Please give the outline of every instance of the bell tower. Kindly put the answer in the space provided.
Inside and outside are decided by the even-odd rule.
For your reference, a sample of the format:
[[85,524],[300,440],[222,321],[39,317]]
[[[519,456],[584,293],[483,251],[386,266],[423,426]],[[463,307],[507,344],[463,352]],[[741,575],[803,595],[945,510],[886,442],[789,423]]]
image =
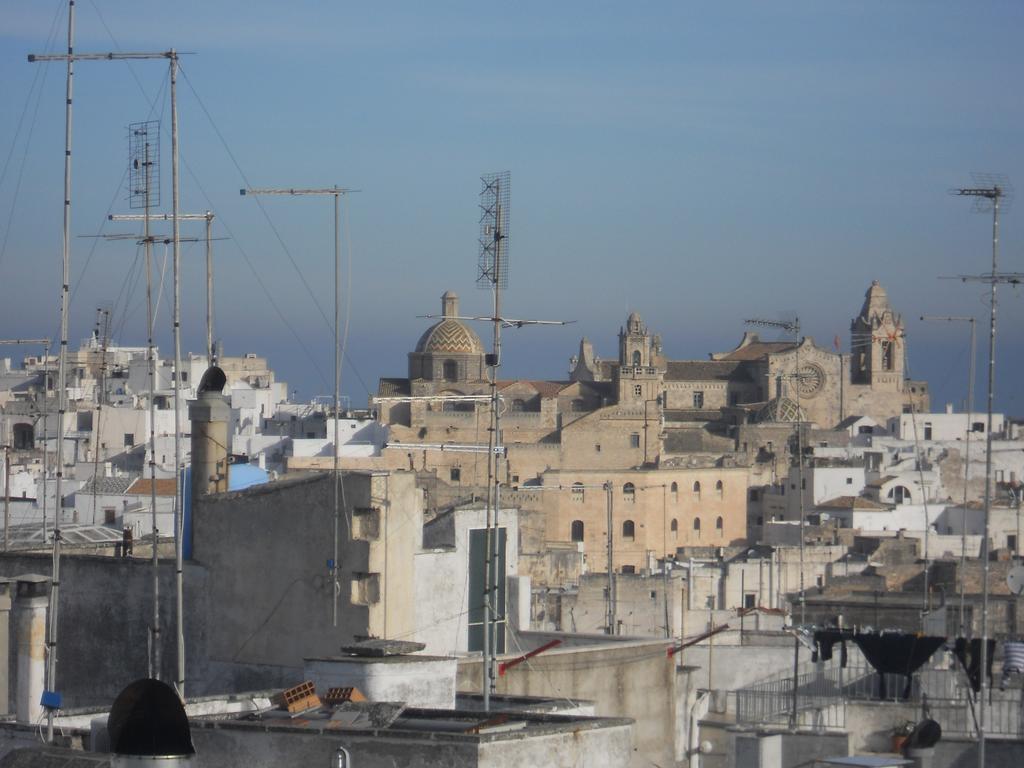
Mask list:
[[851,381],[855,384],[865,384],[877,389],[898,391],[902,389],[905,367],[905,350],[904,325],[901,316],[893,311],[886,293],[876,279],[868,289],[860,315],[851,322]]
[[626,325],[619,330],[619,365],[625,367],[648,367],[654,365],[653,356],[652,339],[639,314],[633,311],[627,319]]

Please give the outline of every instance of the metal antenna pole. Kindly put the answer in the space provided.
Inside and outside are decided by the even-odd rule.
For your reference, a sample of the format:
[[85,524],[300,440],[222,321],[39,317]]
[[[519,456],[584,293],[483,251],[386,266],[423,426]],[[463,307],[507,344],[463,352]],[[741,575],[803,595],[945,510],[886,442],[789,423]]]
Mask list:
[[792,333],[794,338],[795,372],[787,377],[795,381],[795,402],[797,411],[795,415],[797,459],[797,481],[798,509],[800,530],[799,543],[799,591],[800,623],[806,624],[805,580],[805,515],[803,470],[802,421],[800,383],[802,376],[799,359],[800,335],[800,322],[798,317],[791,320],[776,321],[756,318],[743,321],[748,325],[776,328]]
[[606,493],[606,517],[607,537],[606,541],[607,559],[607,582],[606,586],[607,594],[606,600],[607,612],[607,634],[615,635],[616,617],[615,585],[613,561],[613,485],[609,479],[604,486]]
[[181,442],[181,384],[180,293],[179,164],[179,135],[176,91],[177,83],[177,58],[172,49],[170,59],[171,137],[172,143],[172,216],[173,238],[173,276],[174,280],[173,303],[174,357],[174,412],[175,432],[174,441],[176,486],[175,503],[175,555],[177,663],[176,686],[179,695],[184,701],[186,694],[185,688],[186,668],[184,630],[183,542],[184,532],[183,493]]
[[961,549],[958,586],[960,594],[959,625],[960,637],[966,637],[965,616],[965,575],[966,553],[966,513],[969,494],[968,490],[970,470],[970,453],[974,399],[976,347],[976,322],[974,317],[950,316],[921,316],[921,321],[968,322],[970,327],[970,351],[966,414],[967,427],[965,439],[964,464],[964,488],[961,521]]
[[[1007,185],[1001,179],[992,178],[978,179],[993,182],[990,187],[962,188],[955,190],[954,194],[979,198],[979,203],[990,202],[992,209],[992,263],[990,275],[980,279],[990,284],[990,318],[986,442],[986,468],[984,502],[984,531],[982,545],[982,616],[981,627],[979,711],[978,726],[978,764],[980,768],[985,766],[986,739],[985,734],[986,721],[988,634],[989,573],[989,532],[992,490],[992,418],[994,398],[996,321],[997,315],[997,284],[1008,280],[998,275],[999,217],[1000,201],[1007,193]],[[978,278],[961,278],[965,280]]]
[[[61,61],[66,62],[64,190],[62,240],[61,336],[58,369],[58,391],[57,459],[58,465],[55,477],[56,506],[53,539],[53,566],[48,615],[46,688],[50,691],[54,691],[56,680],[58,611],[59,607],[61,542],[60,520],[64,456],[64,429],[66,405],[66,362],[68,327],[70,268],[71,182],[72,117],[74,60],[129,60],[176,57],[175,52],[149,53],[108,53],[74,54],[74,30],[75,0],[69,0],[67,47],[67,54],[49,55],[28,54],[27,60],[31,63]],[[53,709],[47,709],[47,741],[53,742]]]
[[339,198],[357,190],[334,186],[329,188],[264,188],[240,189],[240,195],[333,196],[334,236],[334,323],[333,336],[334,358],[334,387],[333,398],[334,442],[332,468],[333,484],[333,555],[330,566],[332,582],[332,601],[331,606],[332,626],[338,627],[338,598],[340,586],[338,579],[338,563],[340,551],[340,523],[341,509],[340,498],[343,494],[340,477],[339,454],[340,381],[341,376],[340,323],[340,235]]
[[[214,307],[214,280],[212,250],[212,223],[215,217],[214,213],[209,210],[202,214],[178,214],[177,218],[179,222],[190,221],[204,221],[206,225],[205,237],[206,251],[206,295],[207,301],[206,332],[208,365],[215,365],[216,357],[213,341]],[[147,219],[147,215],[137,214],[112,214],[107,217],[111,221],[142,221]],[[170,221],[174,218],[172,214],[160,214],[154,215],[150,213],[147,221]],[[150,237],[148,230],[144,237]],[[180,243],[188,240],[180,239]]]
[[214,350],[213,341],[213,276],[212,253],[212,225],[213,213],[208,210],[205,215],[206,225],[206,274],[207,300],[206,333],[208,366],[214,365],[216,355]]

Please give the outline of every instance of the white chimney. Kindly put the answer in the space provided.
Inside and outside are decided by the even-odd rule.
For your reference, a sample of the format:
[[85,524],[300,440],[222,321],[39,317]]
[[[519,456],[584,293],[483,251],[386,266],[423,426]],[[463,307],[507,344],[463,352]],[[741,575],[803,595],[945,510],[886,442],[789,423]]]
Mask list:
[[27,574],[17,577],[17,588],[13,611],[15,630],[16,676],[15,710],[17,722],[31,724],[39,721],[43,713],[40,701],[45,688],[46,626],[49,577],[36,574]]

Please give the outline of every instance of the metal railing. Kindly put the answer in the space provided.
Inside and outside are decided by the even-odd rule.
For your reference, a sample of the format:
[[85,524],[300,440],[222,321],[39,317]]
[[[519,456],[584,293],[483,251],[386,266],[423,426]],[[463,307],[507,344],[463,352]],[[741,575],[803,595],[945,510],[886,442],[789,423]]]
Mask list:
[[[859,658],[844,668],[837,663],[805,663],[797,670],[795,699],[793,675],[781,675],[734,691],[736,723],[788,725],[815,729],[844,728],[847,703],[858,701],[887,701],[919,704],[923,714],[937,720],[946,734],[969,736],[976,734],[965,674],[960,669],[926,668],[913,675],[908,690],[906,676],[895,674],[881,675]],[[1019,687],[1003,691],[990,688],[986,733],[994,737],[1024,738],[1024,694]]]

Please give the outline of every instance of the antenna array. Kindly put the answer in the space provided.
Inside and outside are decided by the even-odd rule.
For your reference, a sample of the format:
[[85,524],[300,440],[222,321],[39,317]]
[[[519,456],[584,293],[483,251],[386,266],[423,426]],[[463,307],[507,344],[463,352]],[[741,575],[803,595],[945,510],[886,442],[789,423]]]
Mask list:
[[160,129],[158,121],[145,121],[128,125],[129,137],[129,204],[132,209],[143,208],[160,205],[160,176],[159,172],[160,142]]
[[508,286],[510,215],[510,171],[503,171],[481,175],[480,211],[480,250],[478,264],[479,272],[477,280],[478,287],[491,290],[495,287],[505,290]]

